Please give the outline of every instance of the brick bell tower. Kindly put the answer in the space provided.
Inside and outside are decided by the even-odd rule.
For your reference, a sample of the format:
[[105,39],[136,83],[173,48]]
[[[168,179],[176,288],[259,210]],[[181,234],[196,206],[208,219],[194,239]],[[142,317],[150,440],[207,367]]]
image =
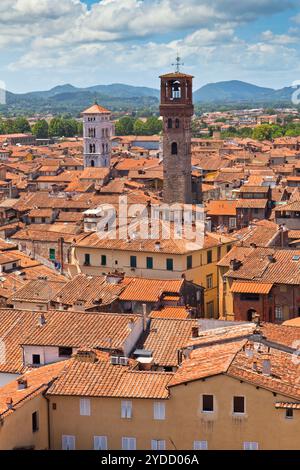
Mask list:
[[192,202],[191,152],[191,120],[194,113],[193,98],[193,76],[181,73],[179,69],[181,59],[177,56],[176,72],[161,76],[161,98],[160,113],[163,118],[163,156],[164,178],[163,197],[164,203],[171,204],[175,203],[188,204]]

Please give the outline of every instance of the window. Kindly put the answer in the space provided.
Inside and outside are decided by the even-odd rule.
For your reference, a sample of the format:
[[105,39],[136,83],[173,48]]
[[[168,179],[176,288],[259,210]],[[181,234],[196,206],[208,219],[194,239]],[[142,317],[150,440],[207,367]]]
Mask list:
[[259,449],[258,444],[257,442],[244,442],[243,446],[244,450],[257,450]]
[[212,289],[213,287],[213,275],[211,274],[207,276],[206,277],[206,288],[208,289]]
[[154,414],[154,419],[157,420],[164,420],[165,418],[165,403],[161,402],[154,402],[153,408]]
[[106,450],[108,449],[107,440],[107,436],[94,436],[94,450]]
[[101,258],[101,266],[106,266],[107,262],[107,258],[106,255],[102,255]]
[[168,120],[168,129],[172,129],[172,124],[173,126],[172,120],[170,117]]
[[59,357],[70,357],[72,354],[72,348],[68,347],[59,347]]
[[130,401],[122,401],[121,404],[121,417],[124,419],[128,419],[132,418],[132,402]]
[[40,359],[40,355],[38,354],[33,354],[32,357],[32,364],[35,365],[40,365],[41,363]]
[[91,406],[90,399],[85,398],[81,398],[80,401],[80,415],[83,416],[90,416],[91,414]]
[[165,450],[166,446],[165,440],[152,440],[151,443],[151,449],[154,450]]
[[214,399],[213,395],[203,395],[202,398],[202,411],[205,412],[213,412],[214,410]]
[[208,442],[206,441],[194,441],[193,448],[193,450],[208,450]]
[[275,320],[278,321],[283,321],[283,314],[282,307],[280,306],[275,306]]
[[231,251],[232,247],[232,245],[227,245],[227,253],[229,253]]
[[95,161],[93,160],[91,160],[91,167],[94,168],[95,166]]
[[39,429],[39,416],[37,411],[32,414],[32,432],[34,433],[38,431]]
[[212,252],[210,249],[207,253],[207,264],[211,264],[212,262]]
[[169,271],[173,271],[173,259],[167,259],[166,262],[166,269]]
[[180,122],[178,118],[175,120],[175,127],[178,129],[180,126]]
[[85,266],[89,266],[90,264],[90,254],[85,254],[84,257],[84,264]]
[[229,218],[229,228],[236,228],[236,218]]
[[245,294],[241,294],[240,296],[240,300],[243,301],[259,301],[260,297],[259,294],[249,293]]
[[136,268],[137,266],[137,260],[136,256],[130,256],[130,267],[132,268]]
[[173,142],[171,146],[171,154],[173,155],[177,155],[178,153],[178,146],[176,142]]
[[207,314],[208,318],[213,318],[214,316],[214,303],[212,300],[210,303],[209,301],[206,305]]
[[233,399],[233,413],[238,413],[244,414],[245,412],[245,397],[241,396],[234,396]]
[[69,435],[63,435],[62,438],[62,450],[75,450],[75,436]]
[[153,269],[153,258],[151,257],[147,257],[146,261],[147,269]]
[[190,269],[192,269],[193,263],[193,259],[192,255],[191,255],[187,257],[187,267],[188,271]]
[[123,437],[122,440],[122,450],[136,450],[136,438],[130,437]]
[[51,248],[49,250],[49,259],[53,261],[56,259],[56,253],[55,249]]
[[293,409],[289,408],[288,407],[285,411],[285,418],[288,419],[293,419],[294,415],[293,413]]

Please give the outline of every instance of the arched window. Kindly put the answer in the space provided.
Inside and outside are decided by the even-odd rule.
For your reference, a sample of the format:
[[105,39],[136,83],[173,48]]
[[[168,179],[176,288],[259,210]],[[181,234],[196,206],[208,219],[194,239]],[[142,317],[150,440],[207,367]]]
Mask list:
[[175,127],[178,129],[180,126],[180,122],[178,118],[175,120]]
[[90,153],[93,153],[93,144],[90,144]]
[[172,85],[172,98],[175,99],[180,99],[181,97],[181,86],[179,81],[174,81]]
[[95,161],[93,160],[91,160],[91,167],[95,167]]
[[177,155],[178,153],[178,146],[176,142],[173,142],[171,148],[171,154],[173,155]]
[[171,118],[169,118],[168,121],[168,129],[172,129],[173,123]]

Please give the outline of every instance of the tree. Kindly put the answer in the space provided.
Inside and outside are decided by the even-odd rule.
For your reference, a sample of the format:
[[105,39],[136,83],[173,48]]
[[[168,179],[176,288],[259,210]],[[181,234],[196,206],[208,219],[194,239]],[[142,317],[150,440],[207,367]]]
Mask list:
[[142,120],[138,119],[137,119],[134,124],[133,131],[134,134],[137,135],[145,135],[147,129],[145,124]]
[[162,130],[162,121],[157,118],[158,117],[153,116],[149,118],[148,118],[145,126],[146,134],[147,135],[154,135],[159,134]]
[[33,133],[36,137],[37,138],[41,139],[46,138],[48,138],[49,134],[49,128],[48,124],[46,120],[38,120],[33,127]]
[[271,140],[272,138],[272,126],[268,124],[263,124],[258,126],[257,126],[253,131],[252,135],[253,139],[261,141],[266,140]]
[[31,132],[31,129],[30,125],[28,121],[25,117],[17,117],[15,120],[14,124],[15,132],[18,133],[26,133]]
[[127,116],[123,117],[116,123],[116,135],[132,135],[134,131],[134,118]]

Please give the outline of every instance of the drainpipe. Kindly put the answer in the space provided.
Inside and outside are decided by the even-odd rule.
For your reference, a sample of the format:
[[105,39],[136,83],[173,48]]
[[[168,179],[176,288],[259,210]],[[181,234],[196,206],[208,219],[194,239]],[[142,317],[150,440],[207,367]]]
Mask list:
[[47,403],[47,434],[48,440],[48,450],[51,450],[51,439],[50,430],[51,432],[50,425],[50,401],[46,395],[44,393],[44,398],[46,399]]

